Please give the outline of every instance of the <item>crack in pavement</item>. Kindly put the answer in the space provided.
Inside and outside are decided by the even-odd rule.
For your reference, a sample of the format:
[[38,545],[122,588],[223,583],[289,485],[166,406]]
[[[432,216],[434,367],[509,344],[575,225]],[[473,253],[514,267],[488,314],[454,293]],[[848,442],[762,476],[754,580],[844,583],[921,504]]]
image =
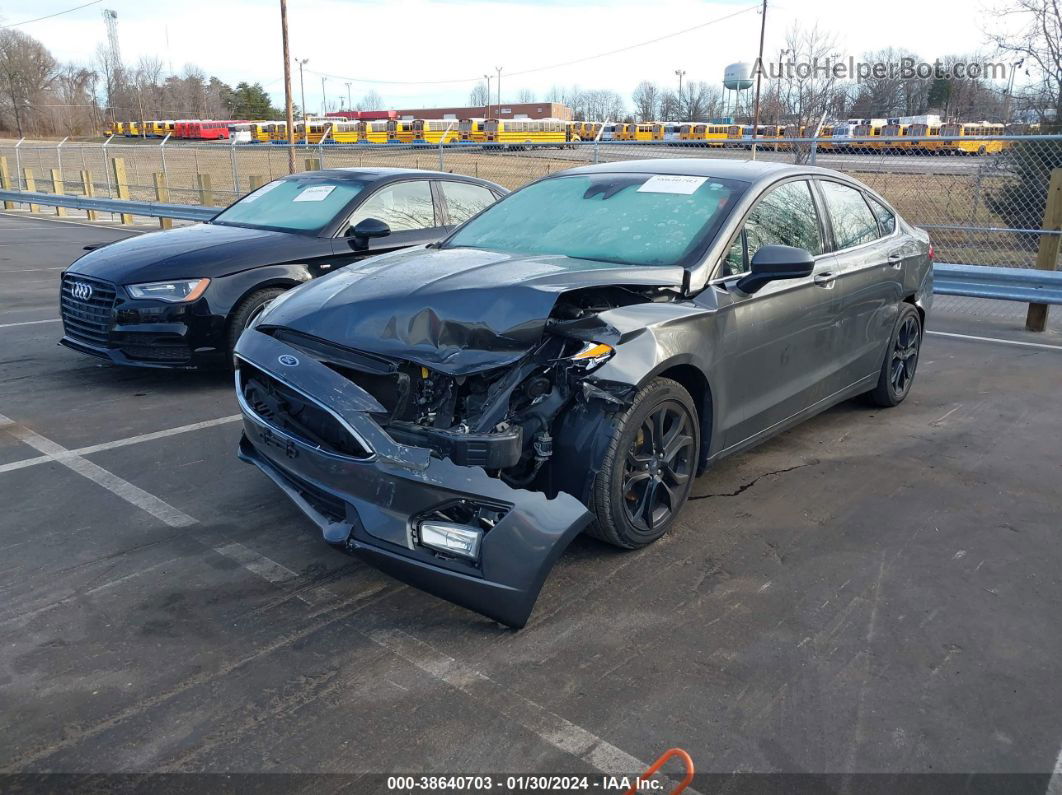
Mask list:
[[692,501],[716,497],[733,497],[741,494],[753,486],[761,479],[767,477],[787,473],[799,469],[819,464],[820,460],[814,459],[813,460],[790,467],[761,474],[757,476],[750,481],[740,486],[735,490],[730,492],[715,493],[693,496],[689,496],[689,501]]

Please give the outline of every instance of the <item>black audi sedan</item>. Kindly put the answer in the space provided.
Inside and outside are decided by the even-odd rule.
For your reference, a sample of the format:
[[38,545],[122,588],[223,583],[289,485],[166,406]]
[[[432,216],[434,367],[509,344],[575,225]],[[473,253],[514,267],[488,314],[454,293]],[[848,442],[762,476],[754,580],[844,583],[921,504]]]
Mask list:
[[368,256],[434,242],[508,192],[502,187],[484,180],[445,173],[395,168],[350,168],[306,172],[278,179],[241,198],[208,222],[127,239],[88,251],[61,275],[60,308],[64,332],[61,345],[122,365],[187,368],[230,363],[234,343],[251,318],[284,291]]
[[242,334],[235,349],[237,395],[245,422],[239,457],[257,466],[318,526],[325,540],[411,583],[514,627],[526,622],[548,570],[580,530],[627,550],[653,543],[675,525],[697,475],[715,462],[757,444],[843,400],[859,396],[880,407],[897,406],[912,388],[932,292],[932,251],[927,234],[907,223],[885,199],[849,176],[822,168],[706,158],[617,162],[573,169],[530,184],[488,208],[430,249],[398,251],[331,275],[276,300]]

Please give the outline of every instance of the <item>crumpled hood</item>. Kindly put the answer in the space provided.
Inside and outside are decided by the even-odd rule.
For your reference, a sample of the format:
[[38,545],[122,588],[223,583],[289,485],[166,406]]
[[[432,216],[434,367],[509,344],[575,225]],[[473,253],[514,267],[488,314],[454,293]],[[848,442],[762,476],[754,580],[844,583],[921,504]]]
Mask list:
[[274,231],[210,224],[197,224],[133,237],[90,250],[71,265],[69,272],[95,277],[121,284],[179,278],[218,277],[250,267],[284,261],[306,250],[306,236]]
[[475,249],[431,249],[417,248],[383,255],[338,271],[294,290],[268,309],[261,319],[262,325],[284,327],[359,350],[408,360],[454,375],[506,365],[524,355],[540,338],[558,297],[566,291],[595,286],[628,285],[681,287],[684,273],[680,267],[632,267],[555,255],[521,256]]

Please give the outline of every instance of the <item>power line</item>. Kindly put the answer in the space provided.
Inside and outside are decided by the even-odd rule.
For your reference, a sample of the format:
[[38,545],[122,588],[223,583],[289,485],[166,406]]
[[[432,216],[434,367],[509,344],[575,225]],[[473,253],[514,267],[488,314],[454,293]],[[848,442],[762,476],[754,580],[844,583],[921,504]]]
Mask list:
[[[718,18],[649,40],[629,45],[612,50],[560,63],[514,72],[505,73],[511,77],[520,76],[578,64],[599,58],[611,56],[653,44],[698,30],[759,9],[761,5],[755,4]],[[399,81],[358,78],[308,70],[305,70],[319,76],[354,82],[384,85],[433,85],[478,82],[482,81],[482,76],[441,80]]]
[[99,4],[103,0],[90,0],[92,1],[75,7],[37,18],[23,21],[7,25],[0,25],[0,28],[12,28],[60,16],[66,14],[94,5]]

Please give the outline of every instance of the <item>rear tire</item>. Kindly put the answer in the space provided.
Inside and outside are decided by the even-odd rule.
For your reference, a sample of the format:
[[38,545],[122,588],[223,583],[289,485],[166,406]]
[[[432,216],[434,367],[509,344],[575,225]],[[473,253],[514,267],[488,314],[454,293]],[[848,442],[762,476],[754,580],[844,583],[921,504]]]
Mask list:
[[903,302],[892,333],[879,376],[879,380],[875,388],[865,394],[871,404],[881,407],[894,407],[903,401],[909,393],[914,379],[923,335],[922,330],[921,317],[915,306]]
[[282,293],[286,292],[286,288],[265,288],[252,293],[242,300],[237,306],[230,317],[227,338],[227,347],[228,359],[230,363],[235,346],[240,336],[254,318],[271,302]]
[[648,545],[665,534],[688,499],[695,476],[700,446],[698,414],[691,396],[680,384],[670,379],[657,378],[638,391],[629,409],[615,418],[613,435],[594,483],[592,506],[597,520],[586,531],[598,539],[622,548],[633,549]]

